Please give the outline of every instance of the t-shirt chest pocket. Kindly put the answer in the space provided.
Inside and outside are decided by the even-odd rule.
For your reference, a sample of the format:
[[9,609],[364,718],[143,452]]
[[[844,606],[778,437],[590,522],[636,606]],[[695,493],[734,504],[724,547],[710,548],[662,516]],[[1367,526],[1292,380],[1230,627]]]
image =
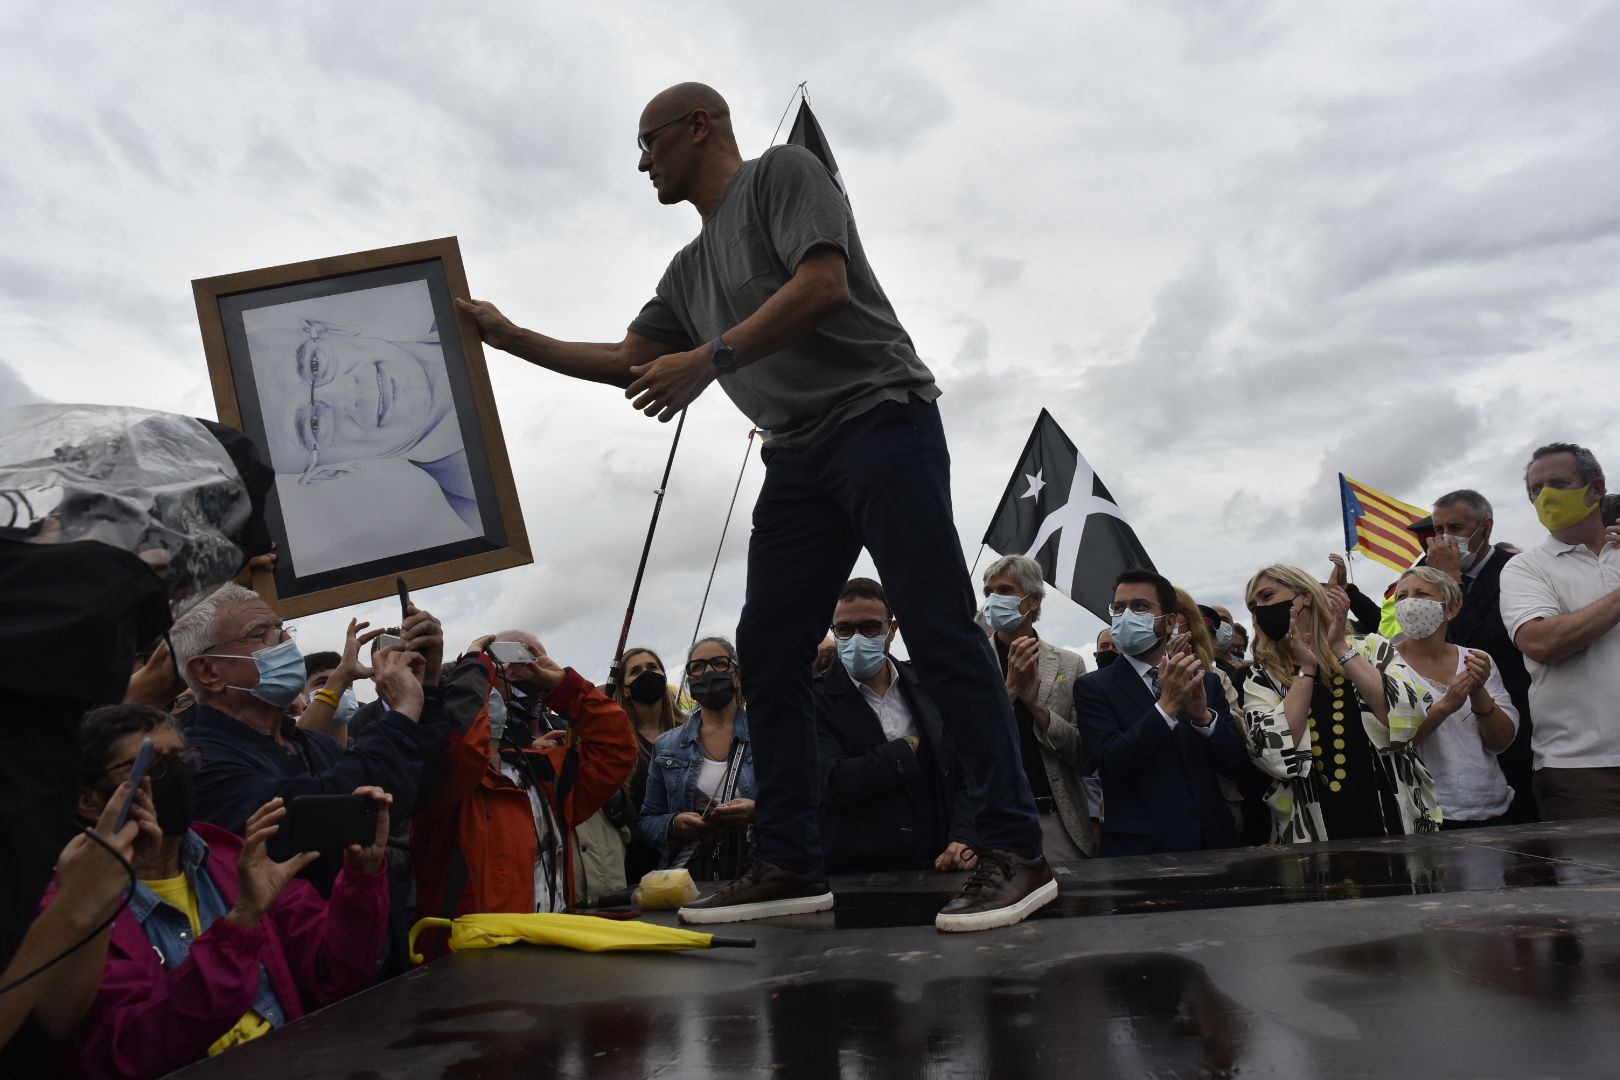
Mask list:
[[762,292],[767,296],[774,292],[777,284],[778,272],[775,259],[763,230],[756,226],[749,226],[742,229],[728,247],[726,255],[725,280],[734,293]]

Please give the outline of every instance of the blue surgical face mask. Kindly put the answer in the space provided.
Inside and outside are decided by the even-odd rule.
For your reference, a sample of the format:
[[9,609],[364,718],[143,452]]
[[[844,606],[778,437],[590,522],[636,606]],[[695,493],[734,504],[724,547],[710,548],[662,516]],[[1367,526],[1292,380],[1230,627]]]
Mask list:
[[338,705],[333,714],[331,724],[336,727],[345,727],[357,712],[360,706],[357,698],[352,688],[348,688],[340,695]]
[[234,656],[216,656],[222,659],[252,659],[258,672],[258,684],[252,687],[233,686],[232,689],[241,689],[269,704],[284,709],[289,707],[303,688],[305,677],[304,660],[295,640],[290,637],[279,644],[261,649],[248,657]]
[[848,639],[837,642],[838,655],[848,673],[857,680],[873,677],[883,666],[886,661],[886,636],[870,637],[857,633]]
[[983,609],[985,620],[993,630],[1004,633],[1012,631],[1023,623],[1025,616],[1021,609],[1021,603],[1024,598],[1000,594],[993,594],[986,599]]
[[1150,613],[1139,613],[1127,611],[1114,617],[1111,628],[1114,643],[1121,652],[1134,657],[1150,651],[1161,639],[1154,629],[1157,616]]
[[1222,621],[1215,634],[1215,644],[1217,649],[1224,650],[1228,649],[1234,637],[1234,623]]
[[492,688],[489,695],[487,704],[489,720],[492,737],[497,743],[501,740],[507,723],[508,715],[505,701],[499,691]]

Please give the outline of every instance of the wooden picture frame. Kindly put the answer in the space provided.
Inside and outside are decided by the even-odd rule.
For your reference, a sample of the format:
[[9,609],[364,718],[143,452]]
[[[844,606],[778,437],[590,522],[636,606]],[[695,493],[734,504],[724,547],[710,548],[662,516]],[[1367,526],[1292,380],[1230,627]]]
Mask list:
[[450,237],[192,281],[193,290],[219,421],[245,433],[277,475],[264,514],[279,555],[275,572],[255,571],[254,588],[285,619],[392,596],[399,576],[412,588],[441,584],[533,562],[476,323],[456,310],[453,300],[470,296],[457,240]]

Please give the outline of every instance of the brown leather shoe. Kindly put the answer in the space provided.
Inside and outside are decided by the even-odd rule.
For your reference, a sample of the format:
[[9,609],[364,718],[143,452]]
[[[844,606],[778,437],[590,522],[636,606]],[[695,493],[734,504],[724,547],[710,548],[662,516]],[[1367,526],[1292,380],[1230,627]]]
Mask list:
[[949,932],[975,931],[1014,925],[1057,897],[1058,887],[1048,863],[1043,856],[1025,859],[1005,850],[977,850],[978,864],[959,896],[948,903],[936,916],[936,929]]
[[679,909],[678,916],[683,923],[698,924],[733,922],[825,911],[833,908],[834,898],[824,874],[804,875],[784,870],[766,862],[757,860],[737,879],[721,886],[716,892],[686,904]]

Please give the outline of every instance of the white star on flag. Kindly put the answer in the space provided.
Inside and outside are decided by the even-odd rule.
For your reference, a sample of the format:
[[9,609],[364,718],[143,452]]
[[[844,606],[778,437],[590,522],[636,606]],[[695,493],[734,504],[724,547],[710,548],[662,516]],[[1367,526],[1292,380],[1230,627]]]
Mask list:
[[1019,498],[1037,498],[1046,484],[1042,478],[1043,470],[1038,470],[1035,475],[1024,474],[1024,478],[1029,482],[1029,489]]

